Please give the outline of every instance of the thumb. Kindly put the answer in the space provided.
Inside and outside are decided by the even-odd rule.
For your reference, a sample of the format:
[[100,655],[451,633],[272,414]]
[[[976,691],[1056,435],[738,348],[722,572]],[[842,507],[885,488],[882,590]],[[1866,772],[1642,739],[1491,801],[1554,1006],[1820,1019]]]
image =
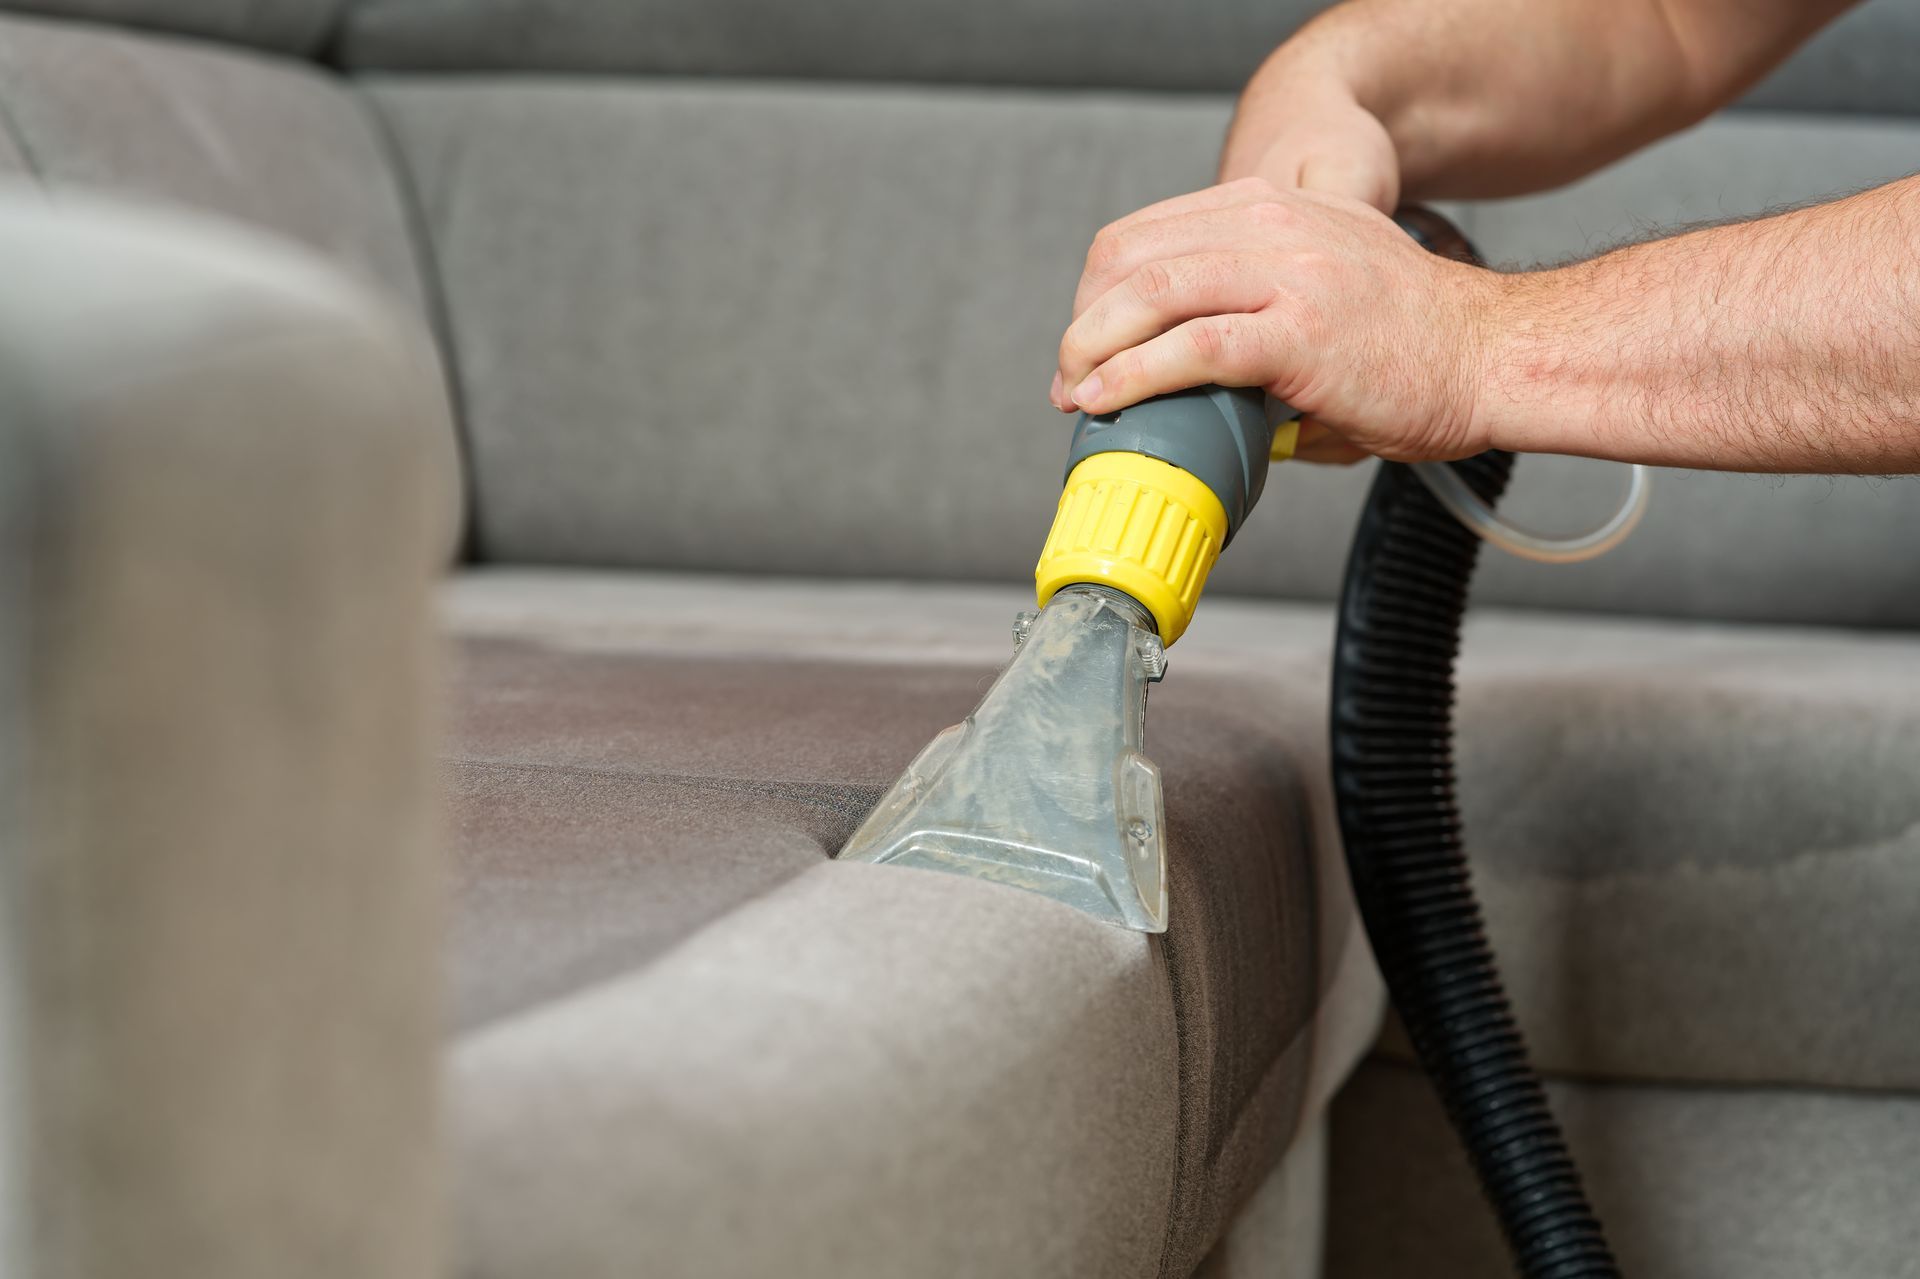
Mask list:
[[1366,459],[1372,455],[1312,418],[1304,418],[1301,424],[1292,460],[1309,463],[1336,465],[1350,465]]

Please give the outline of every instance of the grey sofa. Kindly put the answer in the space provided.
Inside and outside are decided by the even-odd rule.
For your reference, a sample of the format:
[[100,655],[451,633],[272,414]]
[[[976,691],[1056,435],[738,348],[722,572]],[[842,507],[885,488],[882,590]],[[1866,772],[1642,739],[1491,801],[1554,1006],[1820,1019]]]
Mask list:
[[[6,910],[0,1065],[0,1272],[52,1276],[1336,1276],[1499,1274],[1499,1243],[1383,1003],[1343,882],[1324,779],[1323,711],[1332,596],[1366,472],[1278,472],[1153,699],[1149,746],[1167,777],[1174,926],[1154,941],[993,885],[828,860],[885,784],[935,730],[963,715],[998,662],[1057,493],[1064,426],[1041,396],[1068,296],[1092,230],[1145,201],[1207,183],[1234,86],[1312,6],[1289,2],[771,5],[740,0],[44,0],[0,24],[0,887]],[[1911,482],[1672,475],[1626,548],[1578,568],[1485,563],[1463,671],[1463,780],[1478,881],[1520,1013],[1630,1274],[1649,1276],[1920,1275],[1920,971],[1910,945],[1920,913],[1920,491]],[[1453,210],[1497,260],[1549,260],[1678,221],[1739,215],[1920,168],[1920,5],[1876,0],[1723,116],[1561,194]],[[1525,459],[1514,509],[1572,523],[1613,496],[1603,467]]]

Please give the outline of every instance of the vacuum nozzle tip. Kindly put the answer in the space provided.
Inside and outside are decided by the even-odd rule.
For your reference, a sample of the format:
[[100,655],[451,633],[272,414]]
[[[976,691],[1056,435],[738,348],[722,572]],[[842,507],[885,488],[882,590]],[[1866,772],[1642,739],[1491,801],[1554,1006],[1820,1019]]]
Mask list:
[[1165,671],[1165,652],[1150,613],[1102,588],[1068,587],[1014,625],[1016,654],[970,717],[940,733],[903,772],[838,856],[843,860],[893,863],[993,880],[1054,898],[1107,922],[1146,932],[1164,932],[1167,920],[1164,820],[1159,770],[1143,753],[1146,691]]

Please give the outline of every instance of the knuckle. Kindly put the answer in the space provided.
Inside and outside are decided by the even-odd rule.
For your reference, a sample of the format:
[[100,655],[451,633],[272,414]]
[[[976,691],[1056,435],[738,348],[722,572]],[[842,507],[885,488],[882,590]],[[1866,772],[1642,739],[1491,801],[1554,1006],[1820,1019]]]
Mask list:
[[1057,356],[1058,366],[1064,370],[1073,369],[1084,363],[1086,355],[1086,344],[1082,336],[1080,323],[1076,323],[1067,329],[1059,345]]
[[1280,296],[1263,314],[1277,339],[1296,349],[1321,345],[1315,309],[1307,305],[1295,294],[1289,293]]
[[1308,249],[1291,254],[1291,263],[1295,272],[1306,281],[1314,283],[1323,282],[1331,278],[1335,270],[1334,258],[1325,252]]
[[1233,322],[1223,317],[1192,322],[1187,329],[1187,339],[1194,355],[1208,367],[1215,367],[1222,363],[1231,352],[1233,341]]
[[1089,248],[1086,260],[1086,274],[1090,277],[1102,276],[1112,271],[1120,261],[1124,250],[1119,235],[1103,235],[1095,239]]
[[1284,228],[1294,224],[1298,216],[1290,203],[1280,199],[1273,199],[1246,206],[1245,216],[1256,225],[1268,228]]
[[1133,292],[1140,300],[1157,309],[1171,299],[1178,286],[1175,272],[1164,262],[1150,262],[1137,269],[1131,280]]

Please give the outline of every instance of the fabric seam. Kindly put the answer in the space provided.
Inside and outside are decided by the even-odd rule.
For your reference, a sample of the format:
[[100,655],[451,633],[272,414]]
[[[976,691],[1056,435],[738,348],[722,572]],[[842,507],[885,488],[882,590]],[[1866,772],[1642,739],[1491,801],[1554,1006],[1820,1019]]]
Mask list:
[[438,252],[412,170],[406,162],[389,117],[361,80],[342,76],[339,81],[366,121],[400,205],[405,230],[423,292],[429,322],[441,354],[442,378],[453,423],[461,484],[461,527],[456,546],[456,565],[481,563],[479,540],[479,501],[474,439],[469,418],[464,362]]
[[7,94],[0,93],[0,131],[4,132],[17,150],[25,167],[27,175],[43,188],[46,184],[43,172],[36,155],[17,119]]

